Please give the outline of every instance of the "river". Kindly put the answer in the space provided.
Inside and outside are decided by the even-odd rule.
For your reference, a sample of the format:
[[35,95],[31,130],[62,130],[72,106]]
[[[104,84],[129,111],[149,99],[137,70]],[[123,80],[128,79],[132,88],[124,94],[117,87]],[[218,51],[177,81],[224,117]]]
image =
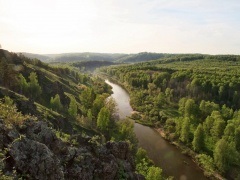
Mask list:
[[[141,125],[142,124],[134,123],[134,129],[135,133],[139,142],[139,146],[146,150],[148,155],[154,162],[158,166],[162,168],[165,175],[168,176],[173,176],[177,180],[207,180],[207,178],[203,175],[203,171],[187,156],[182,154],[176,146],[172,145],[167,141],[161,137],[157,131],[149,127]],[[107,80],[104,81],[111,86],[113,92],[112,97],[116,102],[119,115],[120,119],[122,119],[130,115],[133,110],[130,105],[129,101],[130,99],[129,95],[122,87]]]

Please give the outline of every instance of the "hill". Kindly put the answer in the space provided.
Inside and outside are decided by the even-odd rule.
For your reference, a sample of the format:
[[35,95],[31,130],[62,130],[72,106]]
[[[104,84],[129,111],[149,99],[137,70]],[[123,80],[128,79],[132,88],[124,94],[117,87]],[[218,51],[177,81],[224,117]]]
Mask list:
[[144,52],[136,54],[117,54],[103,53],[94,53],[87,52],[83,53],[73,53],[53,54],[49,54],[43,55],[28,53],[21,53],[24,55],[29,58],[34,58],[39,59],[45,62],[71,62],[90,61],[105,61],[123,63],[132,63],[148,61],[163,58],[175,56],[175,54],[171,54],[155,53]]
[[167,58],[163,58],[153,61],[124,65],[106,67],[99,70],[119,83],[130,92],[131,107],[139,113],[132,116],[138,123],[149,125],[159,128],[160,132],[164,133],[166,138],[174,144],[182,148],[184,152],[190,156],[205,170],[205,174],[215,179],[219,173],[226,177],[226,179],[238,179],[240,176],[240,160],[239,162],[240,152],[240,56],[233,55],[202,55],[196,54],[192,55],[182,54]]
[[[13,53],[0,49],[0,134],[1,138],[0,143],[0,177],[4,179],[111,179],[120,179],[124,177],[130,177],[130,179],[142,179],[143,177],[135,172],[134,152],[136,152],[137,144],[134,144],[133,125],[129,126],[124,132],[119,131],[126,126],[125,122],[117,123],[114,115],[114,105],[104,100],[110,95],[111,90],[107,84],[101,79],[87,75],[66,67],[53,67],[36,59],[30,59],[20,54]],[[115,139],[115,142],[107,142],[111,139]]]
[[47,55],[45,55],[35,54],[31,53],[22,52],[17,54],[21,54],[25,56],[26,57],[30,58],[31,59],[35,59],[35,58],[40,60],[44,62],[48,62],[48,61],[51,57]]
[[121,58],[117,60],[118,62],[127,63],[131,63],[142,62],[147,61],[154,60],[170,56],[172,55],[168,54],[156,53],[143,52],[142,53],[134,54],[129,55]]

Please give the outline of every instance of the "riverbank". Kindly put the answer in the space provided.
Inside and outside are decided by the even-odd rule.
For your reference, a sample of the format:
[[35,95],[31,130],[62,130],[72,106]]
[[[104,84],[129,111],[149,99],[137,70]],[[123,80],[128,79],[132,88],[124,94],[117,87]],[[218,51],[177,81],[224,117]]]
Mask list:
[[171,144],[175,146],[179,149],[180,149],[182,153],[190,157],[195,164],[201,169],[203,170],[205,176],[210,179],[225,180],[225,178],[221,176],[218,172],[214,171],[215,172],[208,172],[210,171],[199,164],[197,159],[196,157],[198,154],[183,144],[176,141],[171,141],[168,137],[166,133],[163,128],[154,128],[161,136],[163,138]]
[[[201,169],[203,173],[207,178],[214,179],[222,180],[225,179],[216,172],[210,171],[202,166],[198,161],[196,157],[198,154],[186,146],[181,143],[177,142],[178,141],[171,140],[164,130],[163,128],[154,128],[154,125],[145,121],[142,121],[140,117],[140,119],[131,118],[132,114],[131,114],[130,118],[139,124],[150,127],[155,130],[158,134],[170,144],[174,146],[175,146],[176,149],[184,155],[189,157],[193,163]],[[119,83],[116,79],[112,78],[107,77],[109,76],[104,76],[104,78],[106,78],[110,80],[111,82],[116,84],[128,92],[131,90],[127,88],[125,84]],[[183,162],[186,166],[190,166],[191,162],[190,164],[188,161],[183,161]],[[136,113],[140,116],[142,115],[138,112]]]

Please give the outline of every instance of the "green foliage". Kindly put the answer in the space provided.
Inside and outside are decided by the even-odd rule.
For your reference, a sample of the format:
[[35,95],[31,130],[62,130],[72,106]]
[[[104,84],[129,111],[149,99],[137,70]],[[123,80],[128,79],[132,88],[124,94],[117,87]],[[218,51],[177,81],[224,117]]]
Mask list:
[[91,88],[87,88],[81,93],[80,97],[79,97],[82,103],[86,109],[88,109],[92,107],[93,103],[94,99],[95,101],[96,94],[95,94],[93,89]]
[[240,153],[240,127],[237,127],[235,131],[235,138],[236,148]]
[[75,118],[77,115],[78,108],[77,103],[75,97],[71,97],[70,100],[69,108],[68,109],[68,113],[71,117]]
[[98,117],[97,116],[100,111],[103,106],[104,108],[104,102],[106,98],[104,95],[98,95],[94,101],[93,104],[92,110],[92,114],[94,117]]
[[189,143],[190,141],[190,119],[186,117],[185,117],[183,122],[181,130],[181,134],[180,138],[182,142]]
[[53,110],[58,111],[58,112],[62,110],[63,106],[61,103],[60,98],[60,97],[57,93],[54,98],[52,97],[51,96],[50,102],[50,106]]
[[8,97],[5,98],[9,100],[7,102],[6,100],[4,104],[2,100],[0,100],[0,117],[4,119],[4,122],[8,125],[12,126],[13,125],[20,125],[26,120],[31,117],[27,115],[23,115],[20,111],[19,113],[18,110],[15,105],[13,105],[12,101],[8,99],[10,98]]
[[192,143],[193,147],[194,150],[198,152],[202,151],[203,149],[204,151],[204,130],[202,125],[200,124],[199,124],[195,132],[194,133],[194,138]]
[[5,96],[4,99],[4,103],[9,106],[13,106],[14,104],[14,102],[9,96]]
[[209,176],[213,173],[214,173],[215,168],[214,161],[212,157],[205,154],[200,154],[196,156],[197,161],[200,166],[204,167],[204,168],[207,172],[207,174],[205,175]]
[[116,131],[113,131],[112,135],[115,139],[115,141],[126,141],[130,143],[130,149],[134,152],[136,151],[138,143],[137,138],[134,132],[134,123],[131,121],[127,119],[119,121],[118,121],[116,126],[117,132],[116,134]]
[[146,178],[146,180],[162,180],[163,179],[162,174],[162,169],[158,167],[153,167],[153,166],[149,168],[148,171]]
[[10,61],[9,63],[8,59],[4,58],[5,57],[1,58],[0,56],[0,85],[2,85],[6,87],[11,89],[18,84],[18,80],[17,75],[18,77],[18,73],[15,69],[15,65]]
[[162,169],[154,166],[152,161],[148,158],[147,153],[144,149],[140,148],[139,148],[137,152],[135,157],[136,165],[136,170],[141,174],[145,176],[147,180],[159,180],[164,179],[162,175]]
[[236,148],[235,143],[231,142],[228,142],[223,138],[218,141],[214,150],[214,161],[216,165],[221,172],[225,172],[229,170],[231,166],[237,162],[239,158],[239,154],[236,150]]
[[104,131],[108,131],[109,130],[110,122],[110,111],[105,107],[101,108],[101,109],[98,115],[97,122],[97,126],[100,130]]
[[[156,127],[163,126],[169,139],[180,140],[181,142],[194,150],[214,159],[213,163],[217,168],[223,172],[234,167],[239,168],[240,166],[237,162],[237,158],[226,160],[230,157],[219,158],[218,151],[220,145],[226,147],[226,151],[235,156],[240,153],[240,124],[239,120],[240,116],[239,110],[240,106],[240,65],[239,56],[220,56],[198,55],[177,55],[170,58],[164,58],[154,61],[129,65],[116,66],[103,68],[102,71],[118,81],[130,92],[131,102],[133,109],[139,112],[145,124],[155,125]],[[219,140],[223,139],[227,142],[227,146]],[[145,167],[143,162],[142,167]]]
[[24,76],[21,74],[19,74],[19,79],[20,93],[25,94],[27,94],[28,93],[29,85],[26,80]]
[[40,96],[41,92],[42,94],[42,89],[38,82],[37,74],[35,72],[31,72],[29,76],[29,78],[30,82],[29,80],[28,92],[30,93],[30,97],[34,99],[35,99]]

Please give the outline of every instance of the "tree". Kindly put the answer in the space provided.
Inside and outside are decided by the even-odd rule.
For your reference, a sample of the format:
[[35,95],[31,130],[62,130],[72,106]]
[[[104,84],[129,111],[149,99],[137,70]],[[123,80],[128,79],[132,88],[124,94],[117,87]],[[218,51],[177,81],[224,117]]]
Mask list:
[[105,131],[107,131],[109,127],[110,119],[110,111],[105,107],[101,108],[101,109],[98,115],[97,122],[97,126],[100,130]]
[[35,72],[31,72],[29,76],[29,80],[30,80],[28,84],[29,84],[28,92],[30,93],[30,97],[34,99],[36,99],[42,92],[41,86],[39,85],[37,75]]
[[87,118],[89,122],[90,125],[93,126],[94,126],[92,114],[91,109],[89,109],[87,113]]
[[188,143],[190,139],[190,119],[187,117],[185,117],[182,125],[181,132],[180,140],[185,143]]
[[97,116],[100,111],[103,106],[104,108],[104,102],[106,97],[102,95],[98,95],[94,101],[93,103],[92,110],[92,114],[96,119],[97,117]]
[[14,105],[14,101],[8,96],[4,96],[4,103],[9,106],[10,106]]
[[168,99],[169,104],[170,103],[173,96],[173,89],[167,88],[166,87],[165,94]]
[[178,105],[179,107],[178,111],[179,111],[181,115],[184,115],[185,109],[185,104],[187,100],[186,98],[181,98],[179,101]]
[[215,119],[214,122],[213,126],[210,132],[211,132],[211,134],[214,139],[214,140],[218,141],[216,140],[221,139],[222,135],[223,135],[224,131],[226,124],[225,126],[225,121],[221,119]]
[[77,103],[75,97],[71,97],[70,100],[70,102],[68,112],[71,117],[75,118],[77,115]]
[[194,133],[194,138],[192,144],[193,145],[193,149],[198,152],[202,151],[204,148],[204,132],[202,124],[199,124],[195,132]]
[[222,107],[221,112],[222,115],[225,120],[228,120],[232,118],[233,114],[233,110],[229,108],[224,104]]
[[0,58],[0,84],[1,84],[6,87],[9,88],[11,88],[16,85],[18,81],[17,76],[18,76],[18,72],[14,69],[14,65],[13,64],[9,64],[9,62],[6,58],[2,58],[1,60]]
[[146,180],[162,180],[163,179],[162,176],[162,169],[161,168],[152,166],[152,167],[149,168],[147,173]]
[[60,97],[57,93],[54,98],[52,97],[51,96],[50,105],[53,110],[60,111],[63,107],[60,100]]
[[214,150],[214,161],[216,165],[221,172],[226,172],[230,168],[232,164],[236,163],[238,155],[238,153],[236,151],[235,143],[229,143],[223,138],[218,141]]
[[236,148],[240,153],[240,128],[239,126],[236,130],[235,128],[235,138]]
[[214,103],[215,102],[213,102],[202,100],[199,106],[199,108],[201,112],[201,114],[204,120],[207,116],[212,115],[210,114],[214,111],[218,111],[219,109],[219,105]]
[[135,151],[137,148],[137,141],[136,134],[134,132],[134,123],[127,119],[123,120],[122,120],[117,123],[117,125],[118,133],[114,133],[113,136],[117,138],[114,138],[119,141],[126,141],[130,142],[130,149]]
[[195,117],[197,114],[197,107],[194,100],[192,99],[187,99],[186,104],[185,102],[184,115],[186,117]]
[[19,79],[20,93],[27,95],[29,85],[28,84],[25,78],[22,74],[19,74]]
[[93,89],[91,88],[86,88],[81,94],[79,97],[82,103],[86,109],[88,109],[92,107],[94,99],[96,98],[96,94],[95,94]]

